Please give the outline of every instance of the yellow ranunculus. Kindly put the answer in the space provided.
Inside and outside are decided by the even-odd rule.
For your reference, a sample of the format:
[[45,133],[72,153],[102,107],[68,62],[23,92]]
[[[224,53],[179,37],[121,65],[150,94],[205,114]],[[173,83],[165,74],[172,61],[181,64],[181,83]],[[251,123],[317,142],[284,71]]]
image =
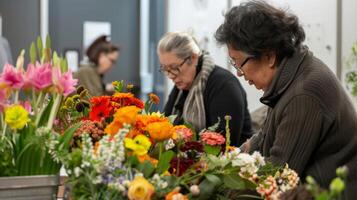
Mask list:
[[144,135],[140,134],[142,135],[137,135],[134,139],[126,138],[124,139],[125,147],[132,150],[133,151],[135,155],[137,155],[141,156],[147,154],[148,151],[151,145],[149,138]]
[[154,192],[154,186],[145,179],[144,177],[139,176],[129,183],[128,196],[129,199],[132,200],[150,200]]
[[5,109],[5,122],[13,129],[21,129],[26,125],[29,120],[28,112],[27,112],[25,108],[20,105],[12,105]]
[[147,125],[146,129],[149,133],[151,138],[152,138],[157,141],[162,141],[173,137],[173,135],[174,131],[173,126],[170,122],[166,121],[162,121],[164,122],[157,122],[151,123]]

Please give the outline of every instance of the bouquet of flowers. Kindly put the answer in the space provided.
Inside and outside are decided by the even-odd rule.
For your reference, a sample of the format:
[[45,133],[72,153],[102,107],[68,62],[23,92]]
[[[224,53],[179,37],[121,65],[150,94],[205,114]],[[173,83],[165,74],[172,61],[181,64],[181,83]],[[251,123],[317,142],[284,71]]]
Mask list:
[[[240,152],[238,148],[230,147],[230,141],[219,133],[214,132],[215,126],[209,128],[198,133],[191,130],[188,125],[173,126],[172,122],[175,116],[165,117],[162,113],[149,111],[152,105],[159,102],[159,98],[151,93],[149,100],[145,103],[135,97],[129,92],[122,92],[124,82],[113,82],[116,93],[111,96],[86,97],[85,89],[81,88],[75,98],[71,97],[67,98],[63,112],[64,115],[77,117],[69,117],[73,122],[82,121],[80,128],[75,133],[71,144],[72,148],[70,154],[61,154],[54,150],[52,155],[62,161],[69,176],[68,183],[71,187],[71,194],[74,199],[123,199],[138,200],[161,199],[171,200],[200,199],[234,199],[241,196],[270,199],[278,198],[280,194],[296,186],[300,180],[297,174],[287,166],[283,167],[275,167],[270,164],[266,164],[263,157],[257,152],[252,155]],[[230,117],[226,116],[227,123],[226,138],[230,138],[228,124]],[[90,106],[77,106],[87,101]]]
[[27,69],[24,69],[24,49],[18,58],[15,66],[8,64],[5,65],[0,76],[0,176],[41,175],[57,174],[62,165],[50,155],[51,146],[55,146],[61,149],[69,149],[69,141],[76,128],[76,126],[59,134],[54,132],[52,128],[62,101],[63,97],[67,96],[74,91],[77,80],[72,79],[72,73],[67,69],[67,65],[65,60],[57,56],[56,52],[51,52],[49,36],[47,38],[45,47],[43,47],[41,39],[37,39],[37,49],[33,42],[30,48],[30,55],[31,63],[27,64]]

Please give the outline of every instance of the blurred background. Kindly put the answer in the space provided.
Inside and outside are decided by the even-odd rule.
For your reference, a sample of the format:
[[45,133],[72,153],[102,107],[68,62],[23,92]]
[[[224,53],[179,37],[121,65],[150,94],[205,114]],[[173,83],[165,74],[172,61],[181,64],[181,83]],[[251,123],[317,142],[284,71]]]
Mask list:
[[[7,40],[9,48],[6,47],[8,61],[14,61],[22,48],[28,48],[38,35],[44,38],[48,33],[52,39],[52,48],[69,59],[70,66],[75,72],[80,64],[85,58],[85,50],[95,37],[104,34],[109,35],[113,43],[120,45],[121,50],[119,60],[104,79],[108,83],[114,80],[123,80],[136,86],[136,93],[144,99],[150,91],[158,94],[162,100],[157,109],[161,109],[173,84],[158,71],[159,62],[156,53],[156,45],[161,36],[168,31],[188,31],[194,34],[199,41],[202,48],[210,52],[218,65],[235,72],[228,63],[228,56],[225,48],[217,45],[213,36],[215,31],[222,22],[224,13],[231,7],[239,4],[241,0],[84,0],[0,0],[0,35]],[[344,84],[344,77],[350,66],[346,64],[351,53],[353,44],[357,41],[357,27],[354,21],[357,17],[357,0],[269,0],[278,6],[289,9],[298,16],[305,29],[307,37],[305,42],[314,53],[318,57],[324,61]],[[248,95],[248,101],[250,112],[261,106],[259,99],[262,94],[243,80],[241,81]]]

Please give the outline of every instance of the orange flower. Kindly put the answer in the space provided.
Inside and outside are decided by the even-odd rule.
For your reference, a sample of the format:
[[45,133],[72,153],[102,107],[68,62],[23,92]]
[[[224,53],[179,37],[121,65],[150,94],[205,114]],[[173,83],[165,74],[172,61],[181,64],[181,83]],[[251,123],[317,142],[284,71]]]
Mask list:
[[149,94],[150,101],[154,103],[155,104],[159,104],[160,103],[160,99],[156,94],[152,93]]
[[146,160],[151,162],[152,165],[157,166],[158,162],[158,160],[153,158],[146,154],[145,155],[139,156],[137,156],[138,159],[140,163],[142,163],[146,161]]
[[135,120],[136,116],[137,116],[140,109],[135,106],[128,106],[118,109],[114,115],[114,120],[105,128],[105,132],[112,135],[116,134],[120,128],[122,128],[124,123],[129,124],[131,124],[136,121]]
[[178,187],[176,187],[176,188],[165,196],[165,200],[188,200],[188,197],[187,196],[182,194],[179,192],[180,188]]
[[172,138],[172,137],[174,133],[173,125],[169,122],[168,121],[165,121],[161,122],[157,122],[151,123],[147,125],[146,130],[148,131],[151,138],[157,141],[162,141],[167,139]]
[[136,119],[136,122],[135,126],[138,130],[145,131],[147,125],[156,122],[162,122],[167,121],[168,123],[168,119],[167,118],[163,118],[155,115],[138,115]]
[[109,134],[113,136],[114,135],[118,132],[121,127],[122,129],[122,124],[118,122],[113,121],[113,122],[106,126],[105,131],[104,129],[105,133]]
[[127,107],[123,107],[119,109],[118,109],[114,115],[114,121],[122,124],[127,123],[127,124],[131,124],[136,121],[135,120],[135,119],[138,114],[138,112],[142,109],[135,107],[137,106],[125,106]]

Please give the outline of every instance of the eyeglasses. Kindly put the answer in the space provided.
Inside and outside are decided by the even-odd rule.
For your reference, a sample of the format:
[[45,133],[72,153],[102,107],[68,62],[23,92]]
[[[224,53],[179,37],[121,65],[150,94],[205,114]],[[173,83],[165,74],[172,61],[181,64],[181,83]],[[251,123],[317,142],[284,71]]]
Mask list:
[[229,63],[236,69],[238,74],[243,75],[244,73],[242,69],[245,64],[251,59],[255,57],[252,56],[247,57],[245,60],[244,60],[240,66],[237,65],[235,61],[235,60],[230,57],[229,58]]
[[160,65],[160,67],[159,72],[163,73],[166,76],[170,76],[170,75],[175,77],[175,76],[179,75],[180,71],[180,69],[191,56],[190,56],[186,58],[179,64],[175,65],[171,65],[171,67],[166,66],[164,65]]

